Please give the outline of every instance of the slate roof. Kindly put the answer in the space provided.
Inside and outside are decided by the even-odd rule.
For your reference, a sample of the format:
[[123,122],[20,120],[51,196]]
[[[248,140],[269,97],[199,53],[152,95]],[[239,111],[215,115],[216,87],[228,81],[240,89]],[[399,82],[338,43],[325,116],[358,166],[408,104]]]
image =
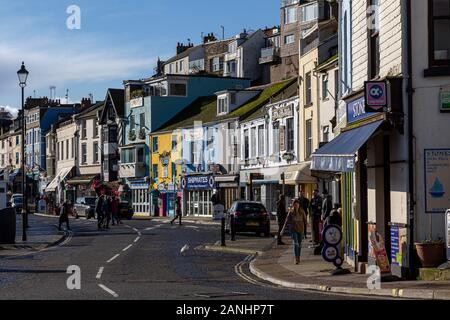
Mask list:
[[296,78],[272,84],[260,87],[249,88],[249,90],[261,90],[261,92],[253,98],[238,108],[226,115],[221,116],[217,116],[217,96],[211,96],[198,98],[189,106],[175,116],[155,132],[155,134],[175,130],[181,128],[193,127],[195,121],[202,121],[204,124],[224,121],[232,119],[244,119],[270,102],[280,101],[289,97],[283,97],[285,90],[292,88],[292,86],[296,86]]

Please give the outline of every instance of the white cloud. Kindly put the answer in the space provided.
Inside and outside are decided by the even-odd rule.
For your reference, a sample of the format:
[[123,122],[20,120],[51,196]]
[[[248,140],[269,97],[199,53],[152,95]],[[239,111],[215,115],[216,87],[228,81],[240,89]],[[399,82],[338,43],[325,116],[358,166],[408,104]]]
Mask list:
[[[112,49],[102,45],[99,40],[84,38],[73,41],[69,41],[60,37],[56,38],[48,37],[40,39],[25,41],[15,41],[10,38],[6,41],[0,41],[0,88],[0,99],[10,98],[6,101],[0,101],[0,103],[7,104],[17,103],[17,93],[13,101],[9,94],[19,92],[18,81],[16,73],[20,66],[21,60],[25,61],[27,68],[30,72],[27,88],[28,92],[35,89],[41,92],[48,92],[50,84],[61,88],[73,87],[81,84],[91,83],[94,85],[113,80],[119,81],[132,78],[148,76],[152,73],[152,68],[157,58],[144,57],[142,52],[138,53],[135,49],[122,46],[120,41],[115,41],[115,45]],[[122,82],[118,82],[119,87]]]
[[16,118],[18,114],[18,111],[20,111],[16,108],[8,106],[1,106],[0,104],[0,110],[3,110],[12,114],[14,118]]

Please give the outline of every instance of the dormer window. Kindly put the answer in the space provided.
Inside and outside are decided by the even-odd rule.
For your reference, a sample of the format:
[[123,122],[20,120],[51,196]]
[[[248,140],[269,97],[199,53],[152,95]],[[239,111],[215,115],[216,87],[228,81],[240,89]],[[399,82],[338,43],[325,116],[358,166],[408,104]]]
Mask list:
[[227,114],[228,112],[228,96],[226,95],[222,97],[219,97],[218,100],[218,109],[217,113],[218,115]]

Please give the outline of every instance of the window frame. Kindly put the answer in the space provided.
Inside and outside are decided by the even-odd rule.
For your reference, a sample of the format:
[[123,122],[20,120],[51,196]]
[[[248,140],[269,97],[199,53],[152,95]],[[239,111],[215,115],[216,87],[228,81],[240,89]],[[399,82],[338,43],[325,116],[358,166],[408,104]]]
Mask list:
[[[435,35],[434,28],[436,20],[450,20],[450,12],[448,16],[444,16],[434,17],[434,0],[428,0],[428,36],[429,42],[428,46],[429,50],[429,67],[444,67],[442,66],[450,67],[450,51],[449,56],[447,60],[435,60]],[[449,5],[450,7],[450,2]]]

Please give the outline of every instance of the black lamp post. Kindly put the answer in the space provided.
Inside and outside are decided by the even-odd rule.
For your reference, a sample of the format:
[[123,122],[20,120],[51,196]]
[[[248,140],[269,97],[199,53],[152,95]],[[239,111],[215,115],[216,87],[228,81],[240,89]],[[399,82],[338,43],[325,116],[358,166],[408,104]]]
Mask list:
[[27,188],[25,168],[26,168],[25,155],[25,135],[26,127],[24,101],[24,90],[26,86],[26,82],[29,74],[25,67],[24,62],[22,62],[21,69],[17,73],[19,80],[19,86],[21,87],[22,99],[22,119],[21,146],[22,160],[21,164],[22,170],[22,194],[23,198],[22,213],[23,230],[22,237],[22,241],[27,241],[26,229],[28,223],[27,219],[28,209]]

